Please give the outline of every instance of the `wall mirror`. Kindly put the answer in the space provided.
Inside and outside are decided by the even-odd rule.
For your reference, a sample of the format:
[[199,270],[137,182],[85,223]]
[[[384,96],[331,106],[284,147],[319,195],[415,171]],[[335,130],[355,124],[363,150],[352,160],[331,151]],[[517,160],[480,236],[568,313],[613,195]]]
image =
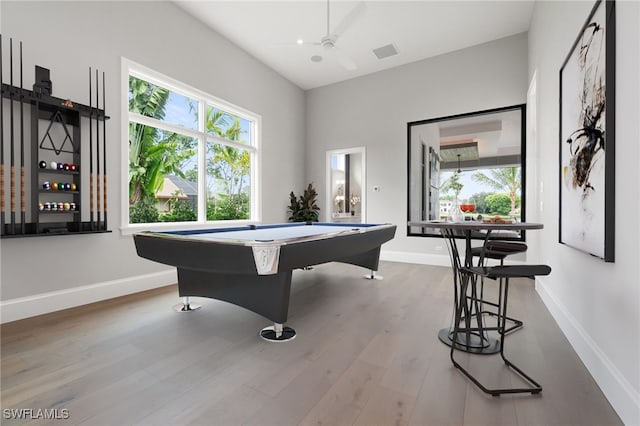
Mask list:
[[365,223],[365,198],[366,192],[365,175],[365,147],[353,148],[327,151],[327,159],[326,172],[327,180],[326,185],[327,191],[325,211],[327,221],[336,222]]
[[[441,220],[451,220],[455,213],[457,220],[497,219],[525,221],[525,155],[526,151],[525,120],[525,104],[408,123],[408,221]],[[407,227],[407,236],[441,236],[437,230],[418,227]],[[508,233],[500,237],[508,239],[524,239],[524,233]]]

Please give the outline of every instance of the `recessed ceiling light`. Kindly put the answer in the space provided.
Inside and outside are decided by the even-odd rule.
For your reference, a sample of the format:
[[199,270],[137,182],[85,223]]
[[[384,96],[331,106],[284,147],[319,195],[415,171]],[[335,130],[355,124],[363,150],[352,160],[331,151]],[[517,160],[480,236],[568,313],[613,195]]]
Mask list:
[[304,40],[303,42],[303,39],[299,38],[298,40],[297,38],[297,44],[303,44]]
[[321,62],[323,60],[322,56],[316,55],[315,55],[310,58],[312,62]]

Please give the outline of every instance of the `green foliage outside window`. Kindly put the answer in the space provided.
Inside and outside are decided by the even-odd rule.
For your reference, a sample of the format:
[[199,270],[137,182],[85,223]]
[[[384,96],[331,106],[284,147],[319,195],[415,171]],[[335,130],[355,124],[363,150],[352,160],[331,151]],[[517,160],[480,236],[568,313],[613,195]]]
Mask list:
[[134,204],[130,206],[129,211],[129,223],[153,223],[159,221],[159,214],[157,209],[155,206],[156,201],[155,197],[144,197]]
[[521,189],[521,178],[520,167],[504,167],[506,168],[492,169],[490,170],[488,175],[482,172],[475,173],[472,177],[475,181],[489,186],[498,191],[506,191],[510,204],[509,211],[503,214],[509,214],[515,217],[515,212],[519,198],[518,194]]
[[216,198],[208,200],[207,205],[207,220],[239,220],[249,218],[249,196],[244,193],[233,197],[227,197],[223,194]]
[[[225,220],[248,219],[250,215],[249,187],[251,166],[251,157],[248,151],[218,143],[208,143],[209,152],[206,163],[208,176],[214,179],[223,190],[208,197],[207,204],[207,220]],[[208,133],[225,140],[246,144],[242,137],[243,132],[240,119],[212,107],[208,107],[206,113],[206,129]]]
[[[196,153],[194,143],[191,138],[138,123],[129,122],[129,202],[131,206],[145,198],[152,198],[162,189],[165,175],[172,174],[185,177],[181,167],[182,163]],[[164,118],[166,111],[166,105],[170,94],[169,90],[152,84],[143,80],[129,76],[129,111],[160,120]]]
[[188,201],[184,200],[177,200],[171,202],[172,206],[170,211],[160,216],[160,221],[165,222],[180,222],[193,221],[197,220],[197,214],[192,208]]
[[485,198],[487,206],[488,213],[494,215],[509,215],[511,211],[511,202],[510,198],[508,194],[501,194],[498,193],[494,194],[490,194]]
[[484,214],[489,213],[487,205],[486,197],[492,194],[488,192],[482,192],[471,195],[468,200],[468,203],[475,205],[475,214]]

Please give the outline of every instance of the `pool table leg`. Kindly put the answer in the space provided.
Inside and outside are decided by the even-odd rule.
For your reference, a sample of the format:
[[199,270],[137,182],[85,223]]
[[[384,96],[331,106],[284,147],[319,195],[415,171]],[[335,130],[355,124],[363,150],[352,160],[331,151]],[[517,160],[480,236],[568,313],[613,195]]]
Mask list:
[[384,277],[380,275],[376,275],[376,271],[372,270],[370,271],[370,275],[364,275],[364,277],[362,278],[373,280],[383,280],[384,278]]
[[263,339],[272,342],[281,342],[293,340],[295,338],[296,334],[295,330],[280,323],[274,323],[274,325],[266,327],[261,330],[260,334]]
[[196,304],[190,303],[190,297],[188,296],[184,296],[186,297],[182,297],[183,302],[179,304],[173,306],[173,309],[178,312],[187,312],[196,310],[200,308],[201,306],[200,304]]

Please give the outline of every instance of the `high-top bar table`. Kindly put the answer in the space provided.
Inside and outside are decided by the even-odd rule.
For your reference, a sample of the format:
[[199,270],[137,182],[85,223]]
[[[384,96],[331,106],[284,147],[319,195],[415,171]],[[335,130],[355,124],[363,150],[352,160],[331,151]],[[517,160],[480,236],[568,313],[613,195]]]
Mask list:
[[[500,341],[495,338],[488,336],[479,304],[481,300],[478,296],[475,278],[470,278],[469,274],[461,274],[460,268],[473,266],[472,246],[471,242],[474,235],[484,239],[484,247],[494,231],[516,231],[542,229],[543,225],[539,223],[522,222],[506,223],[485,222],[477,221],[451,222],[435,220],[436,221],[412,221],[408,223],[408,227],[415,227],[439,229],[442,235],[448,243],[453,272],[454,296],[454,318],[458,307],[462,305],[463,309],[466,333],[458,333],[454,348],[467,352],[479,354],[492,354],[500,351]],[[449,346],[453,345],[453,329],[445,328],[438,333],[439,339]],[[465,239],[465,248],[464,261],[462,260],[456,242],[460,237]],[[469,288],[471,292],[470,296],[462,293],[461,288]],[[482,252],[479,259],[479,264],[484,263],[484,253]],[[476,323],[474,328],[472,322],[475,318]],[[473,280],[468,282],[462,280]]]

